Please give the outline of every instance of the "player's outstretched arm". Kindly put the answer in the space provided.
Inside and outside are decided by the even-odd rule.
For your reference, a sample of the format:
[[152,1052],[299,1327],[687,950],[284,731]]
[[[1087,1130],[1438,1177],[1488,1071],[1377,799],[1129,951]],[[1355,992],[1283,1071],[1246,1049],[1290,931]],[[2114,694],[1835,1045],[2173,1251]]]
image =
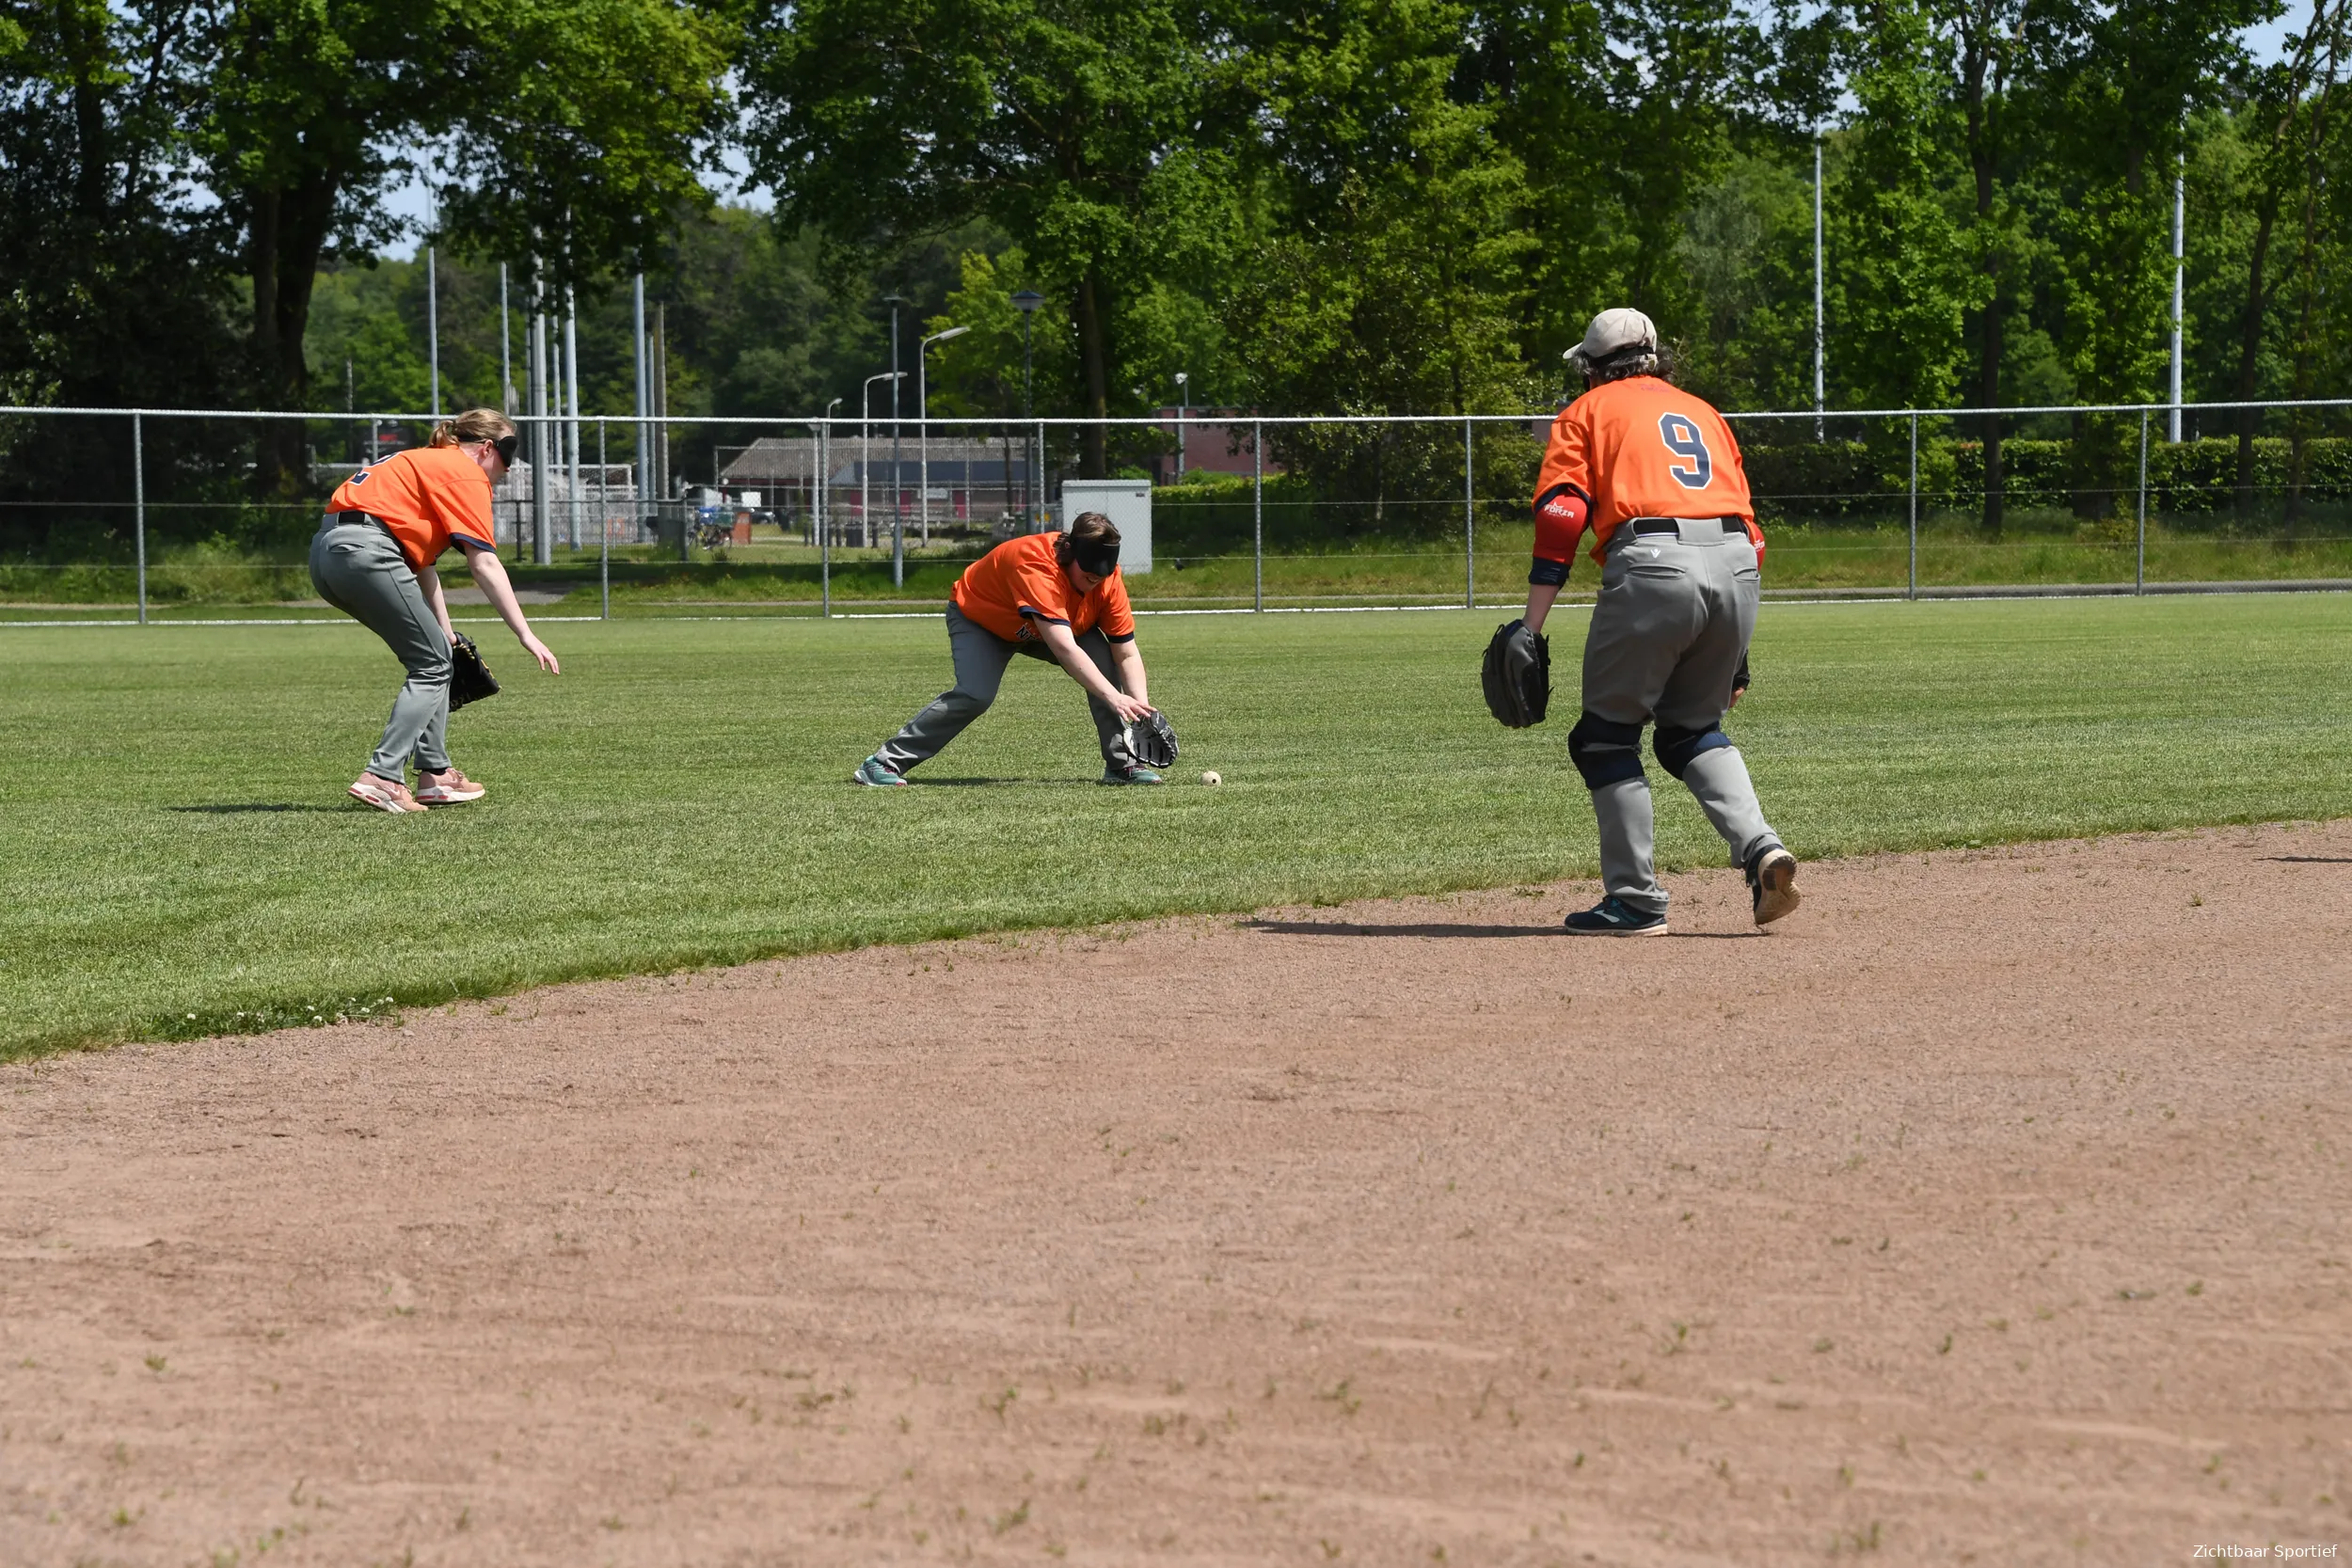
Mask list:
[[[1049,652],[1070,675],[1093,696],[1109,705],[1122,720],[1135,720],[1152,711],[1147,702],[1129,695],[1113,687],[1080,648],[1067,625],[1032,618],[1033,623]],[[1141,672],[1140,660],[1137,655],[1136,671]]]
[[1111,645],[1113,660],[1119,673],[1119,682],[1122,689],[1138,703],[1150,705],[1147,673],[1137,642],[1131,639],[1124,641],[1114,641]]
[[476,582],[484,591],[487,599],[528,653],[549,673],[560,673],[560,666],[555,655],[532,631],[513,590],[502,561],[496,554],[485,549],[470,549],[466,552]]

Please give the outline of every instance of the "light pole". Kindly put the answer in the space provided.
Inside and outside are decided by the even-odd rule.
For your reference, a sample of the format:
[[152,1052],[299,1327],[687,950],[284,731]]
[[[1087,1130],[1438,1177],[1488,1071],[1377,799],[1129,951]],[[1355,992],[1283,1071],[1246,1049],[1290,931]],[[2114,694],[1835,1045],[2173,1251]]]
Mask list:
[[958,325],[921,340],[918,345],[918,416],[920,536],[924,547],[930,544],[929,528],[927,361],[925,356],[930,344],[952,340],[968,332],[969,327]]
[[[1033,290],[1025,289],[1010,295],[1011,303],[1022,312],[1024,328],[1024,411],[1025,424],[1033,418],[1032,345],[1032,328],[1035,312],[1044,301],[1044,296]],[[1034,531],[1036,520],[1036,499],[1033,488],[1041,462],[1041,450],[1033,453],[1024,483],[1024,528]],[[1029,445],[1025,433],[1025,446]]]
[[826,406],[824,419],[817,436],[817,483],[813,488],[816,497],[815,518],[820,551],[820,580],[823,616],[830,619],[830,438],[834,409],[844,400],[835,396]]
[[1180,391],[1180,409],[1178,426],[1178,447],[1176,471],[1178,479],[1182,479],[1185,471],[1185,422],[1188,410],[1188,372],[1179,372],[1173,376]]
[[891,415],[893,426],[891,451],[893,468],[891,477],[894,505],[893,587],[902,586],[904,564],[903,530],[904,513],[899,445],[901,433],[899,402],[900,364],[898,327],[899,308],[912,302],[895,293],[884,297],[891,309],[892,393]]
[[895,395],[898,381],[902,373],[895,370],[868,377],[865,383],[861,404],[861,461],[860,496],[861,546],[871,547],[870,497],[870,390],[875,382],[884,380],[892,381]]

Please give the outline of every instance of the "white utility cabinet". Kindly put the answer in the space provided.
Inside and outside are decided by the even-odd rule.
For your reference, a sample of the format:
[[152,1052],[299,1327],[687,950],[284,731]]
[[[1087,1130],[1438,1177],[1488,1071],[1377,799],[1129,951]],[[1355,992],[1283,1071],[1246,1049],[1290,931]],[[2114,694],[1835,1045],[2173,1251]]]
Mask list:
[[1076,516],[1088,512],[1099,512],[1107,516],[1121,535],[1120,567],[1129,576],[1148,574],[1152,569],[1152,487],[1146,480],[1072,480],[1062,482],[1061,529],[1066,532]]

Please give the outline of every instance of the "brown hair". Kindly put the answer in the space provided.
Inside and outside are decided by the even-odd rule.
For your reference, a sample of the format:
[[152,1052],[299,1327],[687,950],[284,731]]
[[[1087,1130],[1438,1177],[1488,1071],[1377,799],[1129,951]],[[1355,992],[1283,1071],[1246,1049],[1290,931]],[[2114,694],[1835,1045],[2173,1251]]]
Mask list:
[[1120,531],[1104,513],[1089,512],[1078,515],[1056,546],[1058,563],[1067,567],[1081,549],[1089,546],[1107,545],[1115,548],[1120,542]]
[[429,445],[437,448],[474,442],[494,442],[515,433],[516,428],[507,416],[499,410],[485,407],[476,407],[463,411],[453,419],[441,421],[435,427]]
[[1584,369],[1587,388],[1613,382],[1641,376],[1652,376],[1673,383],[1679,369],[1679,356],[1672,346],[1661,344],[1633,347]]

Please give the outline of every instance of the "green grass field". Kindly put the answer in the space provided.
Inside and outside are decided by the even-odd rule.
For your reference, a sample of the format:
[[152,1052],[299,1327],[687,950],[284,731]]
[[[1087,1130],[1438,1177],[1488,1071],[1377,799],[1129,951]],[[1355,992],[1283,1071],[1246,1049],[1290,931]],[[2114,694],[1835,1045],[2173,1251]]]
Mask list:
[[[172,1036],[498,992],[562,977],[634,973],[882,941],[1532,880],[1595,869],[1592,819],[1565,753],[1582,615],[1557,621],[1563,712],[1534,732],[1501,731],[1477,699],[1476,658],[1498,616],[1484,611],[1148,619],[1143,631],[1154,689],[1185,739],[1180,780],[1216,767],[1227,786],[1104,790],[1080,695],[1059,673],[1023,660],[996,710],[901,792],[854,788],[849,769],[947,678],[936,620],[632,622],[548,627],[568,673],[532,676],[502,631],[478,627],[508,692],[453,720],[453,752],[494,791],[484,804],[399,819],[342,800],[398,684],[390,655],[357,626],[0,630],[0,1056],[83,1041]],[[2352,595],[2179,600],[1769,607],[1756,642],[1757,690],[1732,719],[1777,828],[1806,857],[2352,812],[2352,726],[2338,694],[2352,672]],[[1687,798],[1656,769],[1664,863],[1720,865],[1724,853]]]

